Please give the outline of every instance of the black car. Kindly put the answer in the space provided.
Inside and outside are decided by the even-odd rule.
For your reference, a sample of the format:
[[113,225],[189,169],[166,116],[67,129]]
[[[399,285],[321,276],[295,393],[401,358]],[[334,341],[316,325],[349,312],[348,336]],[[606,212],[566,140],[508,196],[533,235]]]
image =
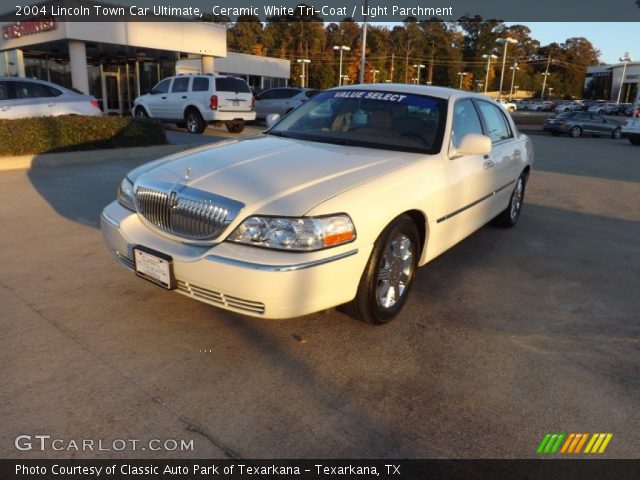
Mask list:
[[567,134],[575,138],[579,137],[584,134],[590,134],[594,136],[609,136],[615,139],[621,138],[621,129],[619,124],[606,119],[602,115],[586,112],[566,112],[550,118],[546,120],[543,129],[550,132],[553,136],[558,136],[562,134]]

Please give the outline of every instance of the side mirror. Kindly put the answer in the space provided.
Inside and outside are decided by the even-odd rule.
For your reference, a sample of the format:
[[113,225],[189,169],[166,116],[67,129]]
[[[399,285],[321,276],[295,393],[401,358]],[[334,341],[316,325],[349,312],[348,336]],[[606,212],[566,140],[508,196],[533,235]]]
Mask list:
[[265,120],[266,122],[267,127],[270,128],[274,126],[280,119],[280,115],[273,113],[275,114],[271,114],[267,115]]
[[454,150],[455,156],[470,155],[484,155],[490,153],[492,148],[492,143],[490,138],[484,135],[473,133],[469,133],[464,136],[461,141],[459,146]]

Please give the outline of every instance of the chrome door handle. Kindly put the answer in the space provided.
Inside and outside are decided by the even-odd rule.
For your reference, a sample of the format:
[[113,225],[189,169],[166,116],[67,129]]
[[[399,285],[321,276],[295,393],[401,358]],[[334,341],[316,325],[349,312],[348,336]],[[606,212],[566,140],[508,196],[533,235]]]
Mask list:
[[54,103],[50,103],[46,106],[50,107],[54,107],[57,105]]
[[10,110],[10,107],[8,107],[4,106],[6,107],[2,107],[1,106],[0,111],[6,111]]
[[494,167],[495,165],[495,163],[491,160],[487,160],[483,165],[484,169],[488,169]]

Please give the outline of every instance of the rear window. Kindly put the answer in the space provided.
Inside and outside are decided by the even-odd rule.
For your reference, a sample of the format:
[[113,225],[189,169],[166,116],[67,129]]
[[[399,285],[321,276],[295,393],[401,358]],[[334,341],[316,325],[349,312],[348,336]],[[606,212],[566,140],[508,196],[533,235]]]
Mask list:
[[209,89],[209,79],[205,77],[195,77],[193,80],[192,91],[195,92],[199,92],[208,91]]
[[252,93],[249,87],[245,81],[241,79],[233,77],[221,77],[216,79],[216,91],[231,92],[235,92]]

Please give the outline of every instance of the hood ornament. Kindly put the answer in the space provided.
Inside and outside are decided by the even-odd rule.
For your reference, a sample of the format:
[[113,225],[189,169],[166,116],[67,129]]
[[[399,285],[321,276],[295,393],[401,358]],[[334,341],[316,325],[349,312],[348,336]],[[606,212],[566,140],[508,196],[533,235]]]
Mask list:
[[185,169],[185,173],[184,178],[186,180],[190,180],[191,174],[191,166],[189,165],[187,165]]

